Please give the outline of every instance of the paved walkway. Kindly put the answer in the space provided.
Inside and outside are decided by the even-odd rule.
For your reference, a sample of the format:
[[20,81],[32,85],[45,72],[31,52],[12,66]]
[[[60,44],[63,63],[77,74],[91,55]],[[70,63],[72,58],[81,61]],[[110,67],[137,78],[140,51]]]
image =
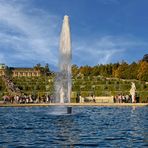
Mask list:
[[63,103],[65,104],[57,103],[42,103],[32,104],[34,103],[30,104],[6,104],[0,103],[0,107],[26,107],[41,106],[112,106],[119,107],[117,106],[121,107],[124,106],[122,107],[127,106],[142,106],[140,107],[144,106],[148,106],[148,103]]

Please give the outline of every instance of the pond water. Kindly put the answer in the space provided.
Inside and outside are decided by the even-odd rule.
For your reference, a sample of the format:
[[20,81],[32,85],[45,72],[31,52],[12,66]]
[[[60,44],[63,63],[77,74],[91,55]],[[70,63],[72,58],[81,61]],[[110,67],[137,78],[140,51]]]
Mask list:
[[5,148],[21,148],[25,147],[30,148],[43,148],[50,147],[48,148],[61,147],[75,147],[77,148],[86,147],[90,148],[95,147],[119,147],[136,148],[148,147],[148,107],[79,107],[73,107],[73,112],[70,116],[64,113],[66,109],[65,107],[55,107],[48,107],[13,107],[0,108],[0,147]]

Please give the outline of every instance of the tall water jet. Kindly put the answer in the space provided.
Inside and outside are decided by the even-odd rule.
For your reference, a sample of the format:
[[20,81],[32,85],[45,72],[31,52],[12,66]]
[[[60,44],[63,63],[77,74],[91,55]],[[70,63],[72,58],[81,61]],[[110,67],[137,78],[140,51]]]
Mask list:
[[63,21],[62,29],[60,37],[59,57],[59,71],[56,77],[55,84],[55,88],[56,98],[55,102],[62,103],[70,103],[71,89],[71,61],[72,57],[71,46],[70,27],[69,22],[69,17],[66,15],[65,14]]

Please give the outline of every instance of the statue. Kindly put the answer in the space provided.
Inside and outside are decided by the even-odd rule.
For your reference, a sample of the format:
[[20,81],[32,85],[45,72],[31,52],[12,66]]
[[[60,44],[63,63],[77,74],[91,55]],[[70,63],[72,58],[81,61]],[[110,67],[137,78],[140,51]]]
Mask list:
[[136,92],[135,94],[136,90],[136,87],[134,82],[130,82],[132,83],[130,91],[130,93],[132,97],[132,103],[136,102],[135,101],[135,96]]

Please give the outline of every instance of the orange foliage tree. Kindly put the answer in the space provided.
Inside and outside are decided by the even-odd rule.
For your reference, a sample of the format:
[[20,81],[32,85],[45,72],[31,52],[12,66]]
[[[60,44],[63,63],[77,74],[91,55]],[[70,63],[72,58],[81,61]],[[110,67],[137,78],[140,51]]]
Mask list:
[[139,66],[137,78],[140,80],[144,81],[148,81],[148,62],[144,61],[141,61],[139,64]]

